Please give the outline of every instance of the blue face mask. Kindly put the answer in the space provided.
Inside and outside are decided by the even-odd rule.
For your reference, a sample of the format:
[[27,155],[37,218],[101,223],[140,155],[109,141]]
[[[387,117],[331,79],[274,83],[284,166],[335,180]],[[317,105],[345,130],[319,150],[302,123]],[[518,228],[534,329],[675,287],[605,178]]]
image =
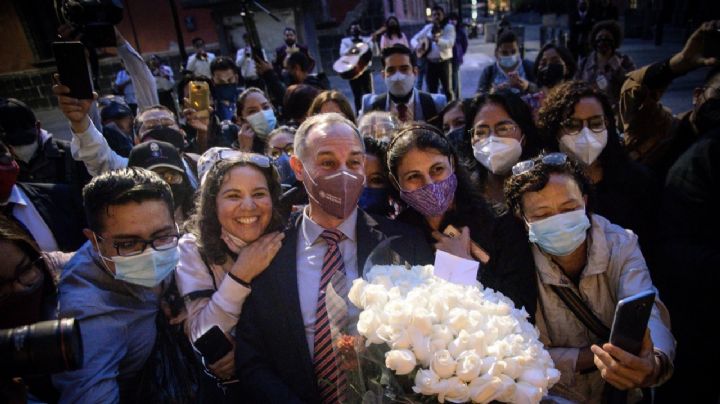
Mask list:
[[236,84],[222,84],[214,87],[213,94],[215,101],[215,113],[221,121],[230,120],[236,115],[236,103],[239,92]]
[[179,260],[179,252],[177,247],[172,248],[167,250],[157,251],[148,246],[142,254],[128,257],[122,256],[105,257],[98,252],[98,254],[102,260],[114,262],[115,270],[114,278],[128,283],[145,287],[152,287],[156,286],[168,276],[175,268]]
[[506,56],[500,56],[498,60],[499,64],[504,68],[508,69],[513,67],[517,64],[518,60],[518,56],[519,55],[515,54],[514,55]]
[[274,112],[271,108],[265,110],[259,111],[246,117],[246,119],[252,128],[256,135],[265,140],[270,132],[275,129],[277,122]]
[[273,160],[273,164],[278,172],[280,181],[281,184],[292,185],[296,182],[296,178],[292,169],[290,165],[290,161],[289,157],[287,153],[282,153],[280,156]]
[[590,222],[585,212],[585,208],[573,211],[559,214],[544,219],[530,223],[526,222],[529,228],[528,233],[529,241],[538,245],[542,250],[551,255],[560,256],[567,256],[577,249],[586,240],[586,232],[591,226]]
[[387,188],[373,188],[365,187],[360,197],[358,204],[362,209],[369,213],[381,215],[387,215],[390,211],[391,207],[389,203],[389,193]]

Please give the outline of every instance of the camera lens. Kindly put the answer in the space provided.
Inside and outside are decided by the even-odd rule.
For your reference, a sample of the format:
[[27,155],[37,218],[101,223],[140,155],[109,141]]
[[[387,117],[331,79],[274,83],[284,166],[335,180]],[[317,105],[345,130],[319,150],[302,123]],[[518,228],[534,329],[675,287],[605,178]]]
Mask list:
[[75,319],[70,318],[41,322],[12,329],[0,330],[0,355],[3,359],[0,363],[0,373],[15,376],[38,374],[46,374],[77,369],[81,367],[83,362],[82,343],[79,326]]

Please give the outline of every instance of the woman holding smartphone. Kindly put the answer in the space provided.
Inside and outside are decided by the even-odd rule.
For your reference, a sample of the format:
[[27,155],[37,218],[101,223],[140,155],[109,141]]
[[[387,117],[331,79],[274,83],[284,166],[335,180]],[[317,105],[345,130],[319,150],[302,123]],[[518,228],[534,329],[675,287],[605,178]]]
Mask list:
[[[218,326],[228,336],[233,332],[245,300],[251,292],[251,281],[265,270],[279,249],[283,240],[282,219],[276,210],[281,188],[268,156],[226,150],[231,156],[221,156],[207,174],[202,184],[196,213],[188,223],[189,232],[179,241],[180,258],[176,271],[176,280],[179,292],[186,302],[187,316],[185,323],[185,333],[193,343],[214,326]],[[235,374],[233,350],[214,363],[205,364],[218,380],[232,380]]]
[[534,270],[529,249],[526,245],[521,226],[509,216],[495,217],[485,200],[471,184],[468,175],[455,154],[449,142],[437,128],[426,124],[415,123],[400,129],[388,146],[387,161],[390,179],[406,206],[396,219],[411,224],[423,230],[430,242],[434,243],[436,249],[461,258],[456,265],[479,267],[478,279],[483,285],[500,291],[512,300],[517,307],[524,307],[531,315],[535,309]]
[[655,290],[645,261],[638,245],[638,237],[587,209],[593,204],[589,194],[590,185],[580,165],[563,153],[552,153],[518,163],[513,168],[513,174],[505,184],[506,200],[517,218],[524,221],[535,262],[538,303],[535,318],[540,336],[561,375],[559,386],[573,395],[564,397],[582,403],[601,403],[606,382],[621,390],[632,390],[627,402],[637,402],[639,388],[658,386],[672,375],[672,363],[675,353],[675,341],[670,331],[669,312],[656,296],[639,355],[635,355],[607,342],[605,333],[613,322],[616,305],[621,299],[649,290]]

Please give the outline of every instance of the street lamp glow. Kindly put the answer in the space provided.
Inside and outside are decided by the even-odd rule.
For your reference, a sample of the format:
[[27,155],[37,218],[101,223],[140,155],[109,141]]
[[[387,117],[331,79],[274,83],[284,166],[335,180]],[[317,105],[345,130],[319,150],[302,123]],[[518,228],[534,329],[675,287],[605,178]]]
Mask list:
[[429,7],[427,7],[425,11],[426,11],[426,15],[428,19],[429,18],[431,17],[431,8]]

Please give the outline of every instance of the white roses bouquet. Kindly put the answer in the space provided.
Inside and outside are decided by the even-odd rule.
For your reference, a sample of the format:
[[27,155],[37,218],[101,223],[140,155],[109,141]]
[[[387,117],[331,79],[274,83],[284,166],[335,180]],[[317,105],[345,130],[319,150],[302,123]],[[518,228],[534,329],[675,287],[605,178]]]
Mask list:
[[[511,300],[500,294],[479,284],[472,286],[454,284],[433,275],[433,266],[415,266],[408,270],[402,266],[375,266],[361,279],[354,280],[348,299],[361,310],[356,329],[365,339],[369,352],[375,346],[377,352],[384,352],[383,384],[396,386],[394,394],[403,396],[401,401],[437,401],[486,403],[492,401],[523,403],[538,403],[560,376],[548,353],[538,339],[539,333],[527,320],[527,312],[515,308]],[[402,382],[388,382],[388,373],[410,379],[404,387]],[[411,399],[410,385],[416,399]]]

